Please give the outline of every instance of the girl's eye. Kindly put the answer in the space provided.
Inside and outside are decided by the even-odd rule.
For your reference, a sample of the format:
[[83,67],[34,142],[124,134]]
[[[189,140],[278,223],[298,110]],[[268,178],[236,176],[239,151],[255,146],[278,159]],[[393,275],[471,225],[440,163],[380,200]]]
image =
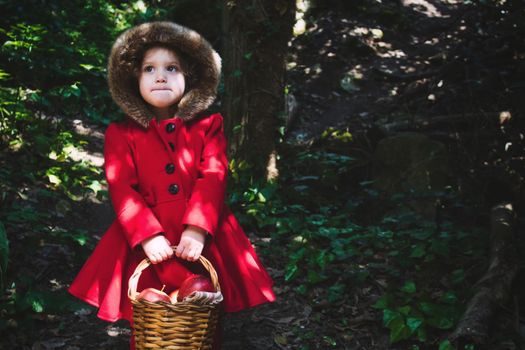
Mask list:
[[167,69],[168,72],[175,72],[179,69],[175,66],[173,64],[171,67],[170,65]]
[[153,70],[153,66],[145,66],[143,69],[144,72],[152,72]]

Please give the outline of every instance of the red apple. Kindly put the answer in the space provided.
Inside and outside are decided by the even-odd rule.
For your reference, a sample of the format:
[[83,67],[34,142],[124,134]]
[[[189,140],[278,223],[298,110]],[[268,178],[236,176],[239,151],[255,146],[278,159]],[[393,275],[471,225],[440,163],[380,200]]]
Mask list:
[[141,291],[137,297],[137,300],[145,300],[151,302],[165,302],[170,303],[171,301],[170,297],[164,292],[155,288],[147,288],[142,291]]
[[196,291],[214,292],[216,291],[214,287],[209,278],[201,275],[195,275],[188,277],[181,285],[177,297],[177,301],[181,301],[187,296],[191,294]]
[[177,289],[175,290],[169,294],[170,299],[172,304],[175,304],[177,302],[177,298],[179,291],[179,289]]

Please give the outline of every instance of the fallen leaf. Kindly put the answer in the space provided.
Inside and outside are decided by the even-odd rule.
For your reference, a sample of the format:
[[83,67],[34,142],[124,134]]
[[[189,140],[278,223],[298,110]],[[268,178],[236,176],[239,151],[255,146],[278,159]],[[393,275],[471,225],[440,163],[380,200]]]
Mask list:
[[279,335],[275,335],[274,338],[275,343],[279,345],[284,346],[288,344],[287,338],[285,336],[281,335],[277,334]]

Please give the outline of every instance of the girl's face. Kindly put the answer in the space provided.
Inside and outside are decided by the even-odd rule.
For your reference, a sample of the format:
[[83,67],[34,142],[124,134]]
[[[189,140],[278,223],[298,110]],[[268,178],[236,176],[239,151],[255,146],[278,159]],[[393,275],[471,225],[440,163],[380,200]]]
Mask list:
[[139,86],[140,94],[147,103],[152,106],[157,117],[163,119],[173,117],[172,113],[174,108],[183,96],[185,89],[185,79],[181,68],[181,64],[180,60],[174,52],[165,48],[159,47],[154,47],[145,52],[141,67],[139,78]]

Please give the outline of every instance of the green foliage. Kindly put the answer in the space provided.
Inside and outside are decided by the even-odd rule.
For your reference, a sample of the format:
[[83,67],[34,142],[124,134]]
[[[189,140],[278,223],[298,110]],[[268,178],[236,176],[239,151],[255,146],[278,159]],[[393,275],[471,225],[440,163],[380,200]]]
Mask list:
[[116,4],[102,0],[75,1],[54,1],[47,3],[45,11],[36,11],[32,2],[8,2],[2,6],[4,20],[0,26],[0,59],[2,71],[5,75],[5,86],[18,87],[27,92],[25,103],[42,112],[52,115],[76,116],[83,115],[94,122],[106,124],[118,114],[116,108],[111,102],[105,77],[107,55],[116,36],[121,32],[134,24],[155,19],[164,19],[167,14],[161,7],[147,6],[142,0],[130,3]]
[[[457,302],[454,292],[445,292],[455,297],[453,302],[444,298],[440,298],[434,302],[419,301],[431,297],[423,294],[421,300],[415,293],[415,289],[407,291],[402,287],[392,294],[385,294],[372,306],[383,311],[383,320],[384,326],[390,330],[390,341],[393,343],[411,338],[414,338],[421,342],[426,342],[428,329],[430,327],[443,330],[450,330],[455,326],[460,317],[463,306]],[[397,304],[403,304],[400,306],[394,306]]]
[[[2,312],[1,330],[8,326],[8,319],[16,320],[21,330],[31,325],[33,313],[55,313],[73,310],[78,307],[66,294],[64,285],[54,287],[54,292],[34,275],[28,276],[24,268],[35,262],[25,262],[20,254],[20,245],[26,250],[41,251],[43,246],[67,247],[83,258],[86,254],[79,249],[92,241],[85,231],[62,227],[57,223],[71,212],[73,200],[81,200],[93,194],[100,199],[105,195],[101,169],[81,158],[88,143],[84,137],[74,133],[69,119],[80,118],[99,124],[106,124],[117,117],[116,107],[112,104],[105,79],[107,54],[116,35],[131,25],[160,15],[159,11],[144,10],[138,2],[120,5],[98,0],[84,1],[47,1],[45,10],[35,8],[33,2],[7,2],[2,4],[3,21],[0,25],[0,148],[0,251],[0,308]],[[7,264],[15,258],[18,264]]]
[[[486,234],[475,229],[465,230],[451,221],[444,220],[438,224],[406,209],[405,203],[415,199],[432,196],[454,201],[453,193],[398,193],[387,199],[373,187],[373,181],[350,182],[357,160],[347,155],[319,150],[297,151],[285,148],[280,167],[281,177],[277,183],[268,184],[254,180],[250,175],[250,167],[243,163],[231,162],[232,188],[231,204],[246,215],[242,217],[243,224],[271,237],[270,243],[259,244],[284,267],[283,281],[312,304],[326,303],[335,309],[343,305],[356,290],[380,277],[385,292],[373,303],[373,309],[381,312],[384,327],[388,330],[390,343],[409,342],[414,345],[436,343],[436,338],[455,327],[462,313],[470,290],[465,272],[483,258]],[[380,202],[380,206],[392,209],[372,224],[359,223],[360,208],[370,206],[369,202]],[[325,137],[333,138],[334,142],[352,142],[349,131],[340,132],[328,130]],[[297,334],[306,344],[312,341],[302,329],[297,329]],[[239,193],[238,188],[248,189]],[[330,348],[331,341],[324,345]]]
[[23,275],[18,277],[17,282],[13,282],[6,290],[6,297],[1,304],[2,308],[3,316],[0,320],[0,331],[6,331],[9,326],[9,320],[18,319],[17,324],[23,329],[31,329],[35,320],[34,314],[52,314],[69,313],[77,311],[85,307],[85,305],[69,297],[65,290],[43,290],[35,283],[33,275]]
[[[407,216],[398,217],[385,216],[382,227],[373,230],[384,233],[375,239],[383,239],[384,245],[375,246],[374,257],[383,257],[384,261],[372,261],[368,264],[375,270],[374,274],[387,274],[389,283],[385,294],[374,304],[375,308],[383,311],[383,322],[390,332],[390,341],[394,343],[402,340],[413,339],[423,342],[427,342],[429,329],[442,330],[451,330],[457,323],[464,309],[464,300],[469,296],[469,290],[465,282],[463,269],[454,270],[454,266],[460,261],[483,256],[483,250],[479,240],[480,232],[467,233],[449,223],[444,226],[448,229],[441,232],[437,231],[432,223],[426,222],[420,218]],[[373,246],[373,241],[367,244]]]

